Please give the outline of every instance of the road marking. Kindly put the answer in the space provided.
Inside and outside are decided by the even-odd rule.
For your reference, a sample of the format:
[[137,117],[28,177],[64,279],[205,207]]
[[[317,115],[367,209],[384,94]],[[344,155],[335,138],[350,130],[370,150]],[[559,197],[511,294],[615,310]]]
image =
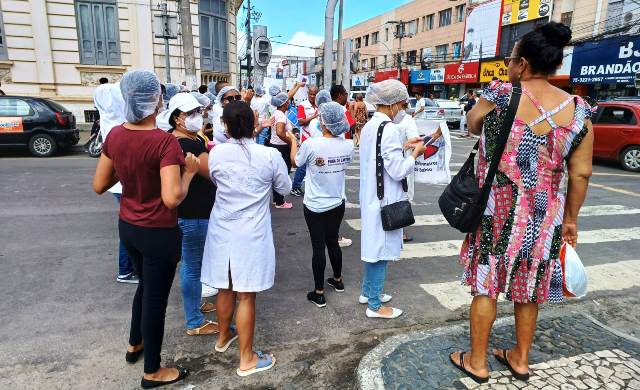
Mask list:
[[[602,291],[617,291],[640,286],[640,260],[628,260],[585,267],[588,275],[588,292],[591,293]],[[455,310],[465,305],[469,305],[471,301],[470,290],[468,286],[464,286],[459,281],[428,284],[419,284],[423,290],[437,299],[440,304],[450,310]]]
[[[640,209],[627,207],[620,205],[599,205],[597,206],[586,206],[582,207],[579,214],[581,217],[602,216],[625,215],[640,214]],[[440,214],[434,215],[415,215],[414,217],[416,222],[413,226],[428,226],[447,225],[448,223],[444,217]],[[361,223],[360,219],[350,219],[345,221],[349,226],[355,230],[361,230]]]
[[610,176],[627,177],[631,177],[633,178],[640,179],[640,174],[627,174],[613,173],[597,172],[593,172],[592,175],[597,176]]
[[638,193],[622,189],[607,186],[593,183],[589,183],[589,186],[606,190],[613,192],[620,193],[626,195],[637,197],[640,197],[640,193]]

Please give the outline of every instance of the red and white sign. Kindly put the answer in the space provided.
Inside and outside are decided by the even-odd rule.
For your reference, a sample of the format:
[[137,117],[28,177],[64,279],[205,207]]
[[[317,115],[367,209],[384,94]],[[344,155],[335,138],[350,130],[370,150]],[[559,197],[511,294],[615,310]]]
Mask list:
[[466,63],[454,64],[450,64],[445,66],[445,78],[444,83],[447,84],[474,83],[477,83],[480,65],[480,62],[468,62]]

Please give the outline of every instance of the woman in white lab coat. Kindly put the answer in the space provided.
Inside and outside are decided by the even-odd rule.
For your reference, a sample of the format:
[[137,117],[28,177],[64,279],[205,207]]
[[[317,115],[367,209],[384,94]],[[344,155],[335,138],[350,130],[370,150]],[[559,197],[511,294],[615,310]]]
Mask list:
[[[275,252],[273,240],[269,202],[272,189],[283,195],[291,192],[291,183],[285,163],[277,150],[256,144],[254,140],[254,115],[249,105],[243,102],[233,101],[225,105],[222,118],[229,141],[212,148],[209,159],[209,169],[212,180],[217,186],[216,200],[210,218],[202,266],[201,281],[220,290],[216,302],[220,333],[215,346],[216,351],[225,352],[234,339],[239,338],[240,366],[237,370],[238,375],[245,376],[271,368],[276,361],[272,355],[253,351],[252,347],[255,324],[255,293],[273,287],[275,270]],[[230,325],[236,306],[236,297],[239,301],[236,317],[237,330]]]
[[[383,307],[382,303],[390,301],[391,297],[382,293],[388,262],[398,260],[402,246],[402,229],[384,232],[381,220],[381,206],[408,199],[402,188],[401,180],[407,177],[413,171],[416,157],[422,154],[425,149],[421,139],[415,137],[403,146],[397,126],[406,114],[402,106],[409,98],[405,85],[396,80],[386,80],[378,83],[371,85],[365,99],[370,103],[377,106],[377,111],[362,130],[360,142],[360,204],[362,224],[361,239],[361,258],[365,263],[365,267],[360,302],[369,304],[365,315],[375,318],[395,318],[402,314],[401,310],[389,307]],[[393,121],[385,126],[381,141],[381,153],[384,164],[383,174],[384,196],[380,201],[377,196],[376,173],[376,153],[377,131],[380,124],[386,121]],[[405,158],[403,150],[413,148],[412,154]]]

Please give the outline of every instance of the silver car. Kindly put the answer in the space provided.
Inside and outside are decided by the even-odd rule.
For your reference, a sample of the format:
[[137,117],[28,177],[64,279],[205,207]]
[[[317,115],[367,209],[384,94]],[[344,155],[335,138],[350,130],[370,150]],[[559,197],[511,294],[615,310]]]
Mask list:
[[[444,99],[426,99],[426,105],[424,111],[418,114],[418,118],[433,120],[445,120],[449,128],[459,128],[462,116],[463,116],[463,111],[459,103],[457,102]],[[409,106],[406,111],[411,115],[416,111],[417,100],[414,98],[410,98],[409,102]]]

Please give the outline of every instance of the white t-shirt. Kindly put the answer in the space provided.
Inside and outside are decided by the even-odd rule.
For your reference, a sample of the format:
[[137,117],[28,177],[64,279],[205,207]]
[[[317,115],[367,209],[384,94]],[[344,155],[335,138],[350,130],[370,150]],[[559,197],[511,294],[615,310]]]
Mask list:
[[318,137],[309,139],[301,145],[296,156],[296,165],[300,166],[306,163],[307,167],[306,171],[304,205],[313,212],[320,213],[328,211],[339,206],[345,199],[345,177],[346,169],[354,154],[354,145],[352,141],[339,138]]
[[287,143],[281,139],[277,134],[276,127],[278,123],[285,123],[285,130],[287,133],[291,132],[293,128],[292,124],[288,118],[287,118],[286,114],[281,111],[276,109],[273,114],[274,119],[275,117],[275,122],[271,129],[271,136],[270,141],[271,145],[286,145]]
[[259,116],[259,120],[265,119],[267,115],[269,107],[268,101],[265,94],[265,96],[257,97],[257,96],[252,99],[251,103],[251,107],[252,109],[257,111]]

